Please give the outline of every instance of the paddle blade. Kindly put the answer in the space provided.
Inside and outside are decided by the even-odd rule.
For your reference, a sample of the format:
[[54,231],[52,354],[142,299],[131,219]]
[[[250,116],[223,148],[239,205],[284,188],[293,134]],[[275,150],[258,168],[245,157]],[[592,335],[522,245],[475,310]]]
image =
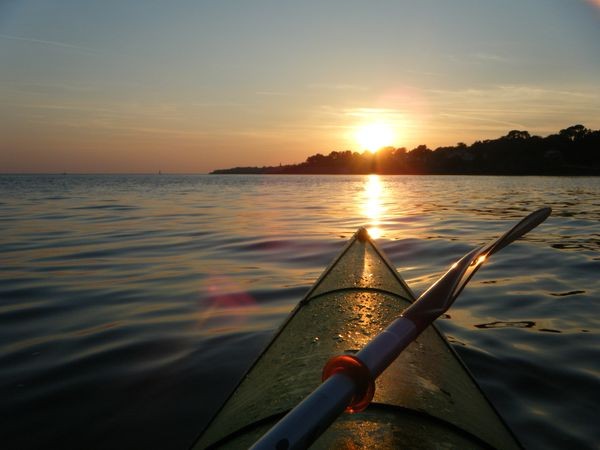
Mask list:
[[403,315],[423,327],[448,310],[458,296],[475,273],[489,257],[536,227],[544,221],[551,213],[551,208],[545,207],[530,214],[497,239],[482,247],[472,251],[451,266],[449,270],[425,292],[405,311]]
[[536,227],[547,219],[550,215],[552,211],[550,207],[544,207],[530,214],[524,218],[508,231],[499,238],[493,241],[484,248],[485,255],[488,257],[492,254],[500,250],[508,245],[512,242],[521,237]]

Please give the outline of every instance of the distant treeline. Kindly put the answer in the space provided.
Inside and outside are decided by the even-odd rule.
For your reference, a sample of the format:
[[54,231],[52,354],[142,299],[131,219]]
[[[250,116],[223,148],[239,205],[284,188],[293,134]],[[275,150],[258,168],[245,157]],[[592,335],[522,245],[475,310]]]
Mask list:
[[498,139],[478,141],[469,146],[461,142],[453,146],[439,147],[434,150],[430,149],[425,145],[421,145],[409,151],[405,148],[386,147],[381,149],[374,154],[370,152],[334,151],[327,155],[315,154],[302,163],[267,167],[238,167],[213,171],[212,174],[367,174],[371,173],[384,174],[484,174],[507,175],[600,175],[600,130],[595,131],[588,129],[582,125],[574,125],[546,137],[532,136],[527,131],[513,130]]

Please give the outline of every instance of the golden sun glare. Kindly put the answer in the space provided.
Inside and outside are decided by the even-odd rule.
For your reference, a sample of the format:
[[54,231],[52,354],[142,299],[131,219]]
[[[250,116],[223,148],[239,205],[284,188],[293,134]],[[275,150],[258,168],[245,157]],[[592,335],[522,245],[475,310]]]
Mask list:
[[355,137],[357,142],[361,147],[361,149],[365,149],[374,153],[381,148],[392,145],[395,138],[395,133],[394,129],[391,125],[383,123],[373,123],[361,126],[356,130]]

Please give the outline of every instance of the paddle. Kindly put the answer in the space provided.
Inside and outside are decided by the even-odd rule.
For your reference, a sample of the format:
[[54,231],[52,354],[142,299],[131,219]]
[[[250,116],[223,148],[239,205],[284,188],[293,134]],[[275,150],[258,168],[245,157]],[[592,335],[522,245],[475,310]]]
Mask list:
[[384,330],[355,355],[340,355],[329,360],[323,370],[323,383],[284,417],[251,448],[254,449],[301,449],[307,447],[318,438],[343,411],[355,412],[360,411],[367,407],[373,397],[375,389],[374,381],[423,330],[449,308],[474,274],[489,257],[543,222],[551,213],[551,208],[543,208],[530,214],[499,238],[482,247],[473,250],[451,266],[452,267]]

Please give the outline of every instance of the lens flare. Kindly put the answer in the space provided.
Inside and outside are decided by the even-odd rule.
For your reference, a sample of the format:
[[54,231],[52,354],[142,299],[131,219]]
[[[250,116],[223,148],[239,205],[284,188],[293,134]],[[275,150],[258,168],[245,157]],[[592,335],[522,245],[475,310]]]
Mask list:
[[225,276],[210,276],[202,283],[196,316],[196,326],[205,333],[212,335],[217,335],[230,332],[232,330],[241,330],[250,326],[249,321],[258,310],[258,306],[254,298],[231,279]]

